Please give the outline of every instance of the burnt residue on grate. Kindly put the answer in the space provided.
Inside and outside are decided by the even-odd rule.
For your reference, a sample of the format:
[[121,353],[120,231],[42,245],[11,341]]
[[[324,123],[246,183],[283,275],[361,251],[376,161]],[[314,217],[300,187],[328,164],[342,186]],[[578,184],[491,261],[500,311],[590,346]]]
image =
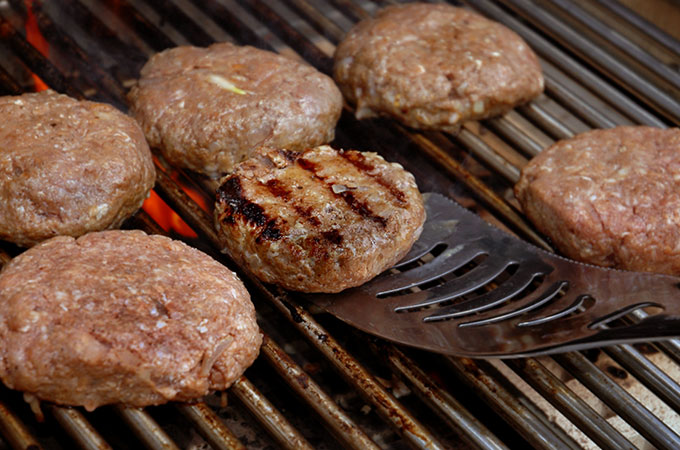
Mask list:
[[[379,342],[312,308],[296,296],[262,284],[220,254],[210,212],[217,182],[171,168],[159,157],[156,192],[196,231],[196,238],[172,234],[214,255],[239,272],[251,290],[268,343],[261,357],[231,389],[193,405],[168,405],[137,411],[107,406],[92,413],[45,404],[43,422],[38,422],[18,393],[5,391],[0,409],[0,436],[12,448],[71,448],[146,447],[283,448],[470,448],[572,448],[673,446],[680,428],[680,387],[680,344],[674,341],[641,347],[619,346],[595,353],[577,354],[504,363],[451,359]],[[464,4],[514,29],[538,52],[546,77],[546,94],[500,118],[465,125],[458,134],[417,132],[384,119],[357,121],[348,106],[338,125],[335,146],[376,151],[414,173],[422,190],[445,193],[491,222],[545,248],[550,248],[520,214],[510,190],[526,160],[554,141],[591,128],[627,124],[678,126],[678,42],[613,0],[583,3],[569,0],[550,2],[471,0]],[[0,0],[0,94],[17,94],[46,86],[75,97],[103,101],[126,110],[125,96],[146,60],[155,52],[180,44],[206,45],[220,38],[302,58],[323,72],[330,73],[334,47],[353,24],[393,1],[343,0],[162,0],[81,0],[35,1]],[[147,213],[141,212],[124,226],[164,232]],[[244,205],[234,206],[264,229],[268,222]],[[0,264],[22,251],[5,243],[0,246]],[[199,196],[208,210],[194,201]]]

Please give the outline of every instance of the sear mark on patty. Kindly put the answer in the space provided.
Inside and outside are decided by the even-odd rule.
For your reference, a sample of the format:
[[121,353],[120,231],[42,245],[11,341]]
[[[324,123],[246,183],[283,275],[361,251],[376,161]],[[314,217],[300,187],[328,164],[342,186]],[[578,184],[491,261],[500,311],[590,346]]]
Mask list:
[[277,240],[281,238],[281,233],[276,224],[276,219],[269,218],[261,206],[247,199],[243,194],[241,183],[237,177],[231,177],[224,182],[217,190],[217,196],[220,202],[226,205],[225,212],[221,219],[226,223],[232,224],[235,223],[237,217],[242,217],[246,222],[262,228],[262,230],[257,238],[258,243],[264,240]]
[[325,231],[321,233],[325,240],[333,244],[338,245],[342,244],[343,240],[343,237],[339,230],[333,229],[334,230]]
[[298,215],[302,217],[309,223],[314,226],[320,227],[321,223],[318,218],[313,215],[314,211],[313,207],[308,207],[304,208],[304,207],[298,205],[294,205],[294,208]]
[[386,228],[387,224],[387,220],[379,215],[374,214],[368,205],[358,199],[348,190],[340,192],[335,192],[330,185],[326,182],[325,178],[318,174],[318,168],[317,164],[303,158],[298,158],[296,161],[301,168],[314,174],[315,177],[324,183],[327,188],[334,196],[342,198],[349,207],[356,213],[367,219],[379,224],[382,228]]
[[366,162],[365,156],[359,152],[353,151],[340,151],[339,154],[346,160],[356,167],[359,171],[364,173],[370,177],[387,190],[397,201],[401,205],[407,204],[405,194],[393,184],[378,175],[371,173],[375,168],[374,166]]
[[286,200],[289,200],[291,195],[291,190],[283,183],[277,179],[269,179],[265,184],[266,187],[273,196]]

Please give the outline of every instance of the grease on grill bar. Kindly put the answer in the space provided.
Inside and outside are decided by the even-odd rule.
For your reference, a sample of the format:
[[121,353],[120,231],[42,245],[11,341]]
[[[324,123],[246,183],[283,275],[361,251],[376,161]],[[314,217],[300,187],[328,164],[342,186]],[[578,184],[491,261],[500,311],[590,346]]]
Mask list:
[[[12,448],[107,448],[111,447],[196,448],[208,444],[215,448],[325,448],[377,446],[383,448],[589,448],[678,447],[680,426],[680,342],[670,341],[654,346],[622,346],[600,351],[507,362],[456,359],[406,349],[375,340],[297,302],[295,298],[242,274],[251,290],[267,340],[263,355],[229,391],[206,398],[204,403],[146,408],[104,407],[92,413],[46,404],[44,422],[38,422],[18,393],[1,389],[0,436]],[[613,0],[580,3],[570,0],[527,2],[523,0],[470,0],[466,5],[516,30],[540,56],[546,78],[546,93],[537,100],[502,117],[466,125],[459,135],[415,132],[386,120],[356,121],[348,109],[338,125],[336,146],[378,151],[414,173],[422,190],[446,193],[495,224],[543,247],[548,247],[525,221],[509,191],[523,163],[552,142],[590,128],[636,123],[660,126],[678,126],[678,42]],[[344,0],[201,1],[197,0],[76,0],[44,1],[0,0],[0,94],[15,94],[39,88],[38,78],[55,90],[125,108],[124,96],[150,54],[178,44],[206,45],[215,40],[228,40],[300,57],[328,74],[335,45],[356,21],[369,16],[390,1]],[[215,183],[190,173],[175,177],[176,172],[160,161],[156,192],[199,235],[188,242],[220,258],[211,216],[175,180],[187,179],[195,192],[211,206]],[[157,233],[163,231],[147,213],[140,212],[124,226]],[[47,42],[47,49],[36,48],[25,27],[30,18]],[[0,265],[21,251],[10,245],[0,247]],[[237,270],[227,258],[220,260]]]

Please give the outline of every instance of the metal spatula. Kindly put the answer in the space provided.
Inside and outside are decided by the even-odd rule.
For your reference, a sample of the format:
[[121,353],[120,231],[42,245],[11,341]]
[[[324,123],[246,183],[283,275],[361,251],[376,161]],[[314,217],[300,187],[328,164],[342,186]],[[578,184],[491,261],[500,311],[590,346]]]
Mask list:
[[[346,322],[369,333],[397,342],[441,353],[471,357],[518,357],[582,349],[619,343],[648,341],[680,335],[680,277],[605,269],[576,262],[545,252],[494,227],[441,194],[424,194],[428,218],[421,237],[404,259],[393,268],[360,287],[350,289],[338,294],[308,295],[311,301]],[[636,321],[619,319],[637,310]]]

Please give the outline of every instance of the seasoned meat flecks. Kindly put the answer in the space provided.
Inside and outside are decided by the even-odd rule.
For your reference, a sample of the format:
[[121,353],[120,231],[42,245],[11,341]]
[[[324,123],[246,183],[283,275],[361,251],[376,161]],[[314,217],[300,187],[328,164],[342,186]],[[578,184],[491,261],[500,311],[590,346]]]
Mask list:
[[115,230],[88,234],[79,238],[57,237],[36,245],[11,261],[0,273],[0,378],[8,387],[29,393],[40,399],[68,405],[81,405],[90,410],[105,404],[121,403],[140,407],[174,401],[195,400],[213,390],[222,390],[231,385],[257,357],[261,339],[250,297],[239,279],[229,270],[203,253],[180,242],[161,236],[150,236],[140,231]]
[[140,79],[128,96],[132,115],[140,122],[151,146],[159,149],[165,158],[175,166],[188,168],[215,178],[232,170],[234,166],[249,156],[256,147],[264,145],[298,149],[330,142],[334,138],[335,126],[342,110],[342,96],[332,79],[305,63],[249,46],[239,46],[228,43],[218,43],[206,48],[183,46],[164,51],[153,56],[142,70]]
[[536,55],[519,36],[504,26],[465,9],[443,4],[411,3],[383,8],[374,18],[365,20],[356,25],[337,47],[334,58],[334,77],[345,97],[356,106],[356,114],[359,119],[383,115],[395,118],[414,128],[455,131],[464,120],[485,118],[501,114],[539,95],[543,90],[543,75]]
[[680,274],[680,137],[680,129],[662,129],[640,126],[590,131],[556,143],[531,160],[523,170],[521,177],[515,188],[515,194],[527,215],[541,232],[550,237],[561,252],[574,259],[602,266],[639,271],[649,271],[676,275]]
[[78,236],[87,232],[116,228],[141,207],[155,181],[155,172],[149,147],[139,126],[134,120],[109,105],[86,101],[79,101],[52,91],[45,91],[17,96],[0,97],[0,116],[3,122],[0,131],[0,237],[25,247],[58,235]]

